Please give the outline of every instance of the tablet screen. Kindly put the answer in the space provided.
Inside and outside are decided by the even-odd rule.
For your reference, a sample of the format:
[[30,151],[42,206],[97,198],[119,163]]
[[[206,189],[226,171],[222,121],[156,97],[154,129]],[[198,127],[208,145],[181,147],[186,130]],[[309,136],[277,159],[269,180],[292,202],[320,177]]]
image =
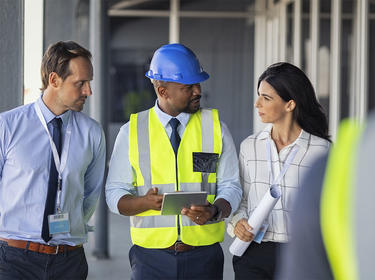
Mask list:
[[190,207],[192,205],[205,205],[207,197],[207,192],[175,192],[171,193],[164,193],[163,198],[161,213],[161,215],[180,215],[182,208],[186,207]]

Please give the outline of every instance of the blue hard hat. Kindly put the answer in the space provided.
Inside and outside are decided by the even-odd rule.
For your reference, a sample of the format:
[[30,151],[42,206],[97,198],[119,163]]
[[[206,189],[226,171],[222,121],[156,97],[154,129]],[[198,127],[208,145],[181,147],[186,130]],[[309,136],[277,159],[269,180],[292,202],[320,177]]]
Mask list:
[[203,70],[195,54],[187,47],[181,44],[169,44],[163,46],[156,50],[151,61],[150,70],[145,74],[147,78],[169,82],[174,82],[184,84],[194,84],[202,82],[208,79],[209,75]]

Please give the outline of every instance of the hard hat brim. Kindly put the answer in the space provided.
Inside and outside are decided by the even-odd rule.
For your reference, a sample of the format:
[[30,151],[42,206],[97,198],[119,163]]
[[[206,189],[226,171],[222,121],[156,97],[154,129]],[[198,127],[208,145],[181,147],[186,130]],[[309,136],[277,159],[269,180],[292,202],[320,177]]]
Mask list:
[[157,76],[153,75],[152,71],[147,71],[149,72],[146,72],[145,76],[151,79],[163,81],[168,82],[172,82],[184,84],[195,84],[200,83],[208,79],[209,78],[209,74],[207,72],[203,71],[197,75],[196,75],[189,77],[163,77],[159,75]]

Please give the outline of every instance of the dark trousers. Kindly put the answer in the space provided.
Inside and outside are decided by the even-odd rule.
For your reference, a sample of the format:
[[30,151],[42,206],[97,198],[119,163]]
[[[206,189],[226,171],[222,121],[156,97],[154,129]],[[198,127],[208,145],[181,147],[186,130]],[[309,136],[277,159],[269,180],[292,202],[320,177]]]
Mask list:
[[223,279],[223,270],[224,258],[222,249],[219,243],[208,246],[201,246],[189,251],[183,252],[176,252],[172,250],[164,249],[148,249],[133,245],[129,253],[129,257],[132,270],[131,280],[164,279],[218,279]]
[[6,242],[0,241],[0,280],[31,279],[51,280],[64,279],[87,279],[88,267],[83,247],[72,251],[52,255],[34,252],[23,249],[16,248],[8,246]]
[[259,244],[253,241],[245,252],[242,257],[233,256],[233,266],[236,280],[247,279],[273,279],[275,275],[276,264],[279,254],[280,248],[283,244],[272,242],[263,242]]

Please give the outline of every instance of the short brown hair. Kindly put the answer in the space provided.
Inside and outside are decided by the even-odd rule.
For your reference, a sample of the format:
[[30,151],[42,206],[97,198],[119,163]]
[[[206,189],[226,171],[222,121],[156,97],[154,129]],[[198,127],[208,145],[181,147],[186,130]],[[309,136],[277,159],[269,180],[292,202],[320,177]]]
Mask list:
[[71,41],[60,41],[56,43],[49,46],[42,59],[41,72],[42,86],[41,90],[44,91],[48,87],[49,79],[49,75],[53,72],[57,73],[64,81],[70,74],[69,63],[71,59],[78,57],[83,57],[91,61],[92,56],[89,50],[84,48],[75,42]]

